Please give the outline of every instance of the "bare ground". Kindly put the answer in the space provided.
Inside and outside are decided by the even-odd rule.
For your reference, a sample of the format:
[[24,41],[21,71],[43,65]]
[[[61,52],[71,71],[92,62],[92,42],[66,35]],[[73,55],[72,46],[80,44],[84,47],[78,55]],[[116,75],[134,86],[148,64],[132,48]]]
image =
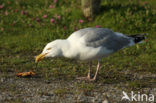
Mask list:
[[[40,76],[36,76],[27,78],[22,78],[15,76],[15,72],[10,72],[6,74],[1,72],[0,73],[0,103],[107,103],[108,101],[111,103],[128,103],[128,101],[121,101],[122,95],[123,97],[122,91],[127,91],[125,92],[130,93],[132,90],[126,82],[110,83],[102,83],[98,82],[98,80],[94,82],[89,82],[74,80],[76,79],[70,80],[61,79],[63,80],[55,79],[46,80]],[[141,92],[139,93],[154,94],[156,97],[156,91],[155,84],[154,82],[150,82],[151,79],[155,79],[156,77],[156,76],[152,74],[142,75],[126,72],[125,74],[129,79],[130,77],[132,81],[138,79],[136,80],[144,81],[144,88],[143,86],[139,88],[135,89],[135,93]],[[139,102],[142,103],[148,103],[146,102]],[[147,82],[145,85],[145,81]]]

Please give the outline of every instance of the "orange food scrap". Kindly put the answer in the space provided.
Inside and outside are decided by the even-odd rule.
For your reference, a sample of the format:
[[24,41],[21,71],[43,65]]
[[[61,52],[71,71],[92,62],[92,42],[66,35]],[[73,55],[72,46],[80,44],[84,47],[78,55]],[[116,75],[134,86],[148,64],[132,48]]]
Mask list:
[[16,76],[26,77],[29,76],[34,76],[36,74],[34,72],[31,71],[27,72],[17,73]]

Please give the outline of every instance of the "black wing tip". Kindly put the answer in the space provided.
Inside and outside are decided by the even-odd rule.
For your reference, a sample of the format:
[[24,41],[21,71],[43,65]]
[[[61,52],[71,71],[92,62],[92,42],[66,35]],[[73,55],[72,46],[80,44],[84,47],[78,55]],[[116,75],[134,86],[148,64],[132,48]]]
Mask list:
[[146,39],[146,35],[150,35],[147,33],[142,33],[140,34],[139,34],[132,35],[128,36],[133,38],[135,43],[137,43],[141,42],[141,41]]

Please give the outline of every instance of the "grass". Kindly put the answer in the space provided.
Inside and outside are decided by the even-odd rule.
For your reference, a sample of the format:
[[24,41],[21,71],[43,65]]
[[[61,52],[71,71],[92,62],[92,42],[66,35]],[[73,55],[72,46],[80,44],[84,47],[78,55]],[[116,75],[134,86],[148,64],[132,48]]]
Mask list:
[[[29,1],[21,0],[1,0],[0,4],[2,7],[0,10],[0,71],[6,73],[10,70],[16,72],[32,70],[43,76],[43,77],[47,79],[52,78],[70,80],[74,80],[78,76],[86,75],[87,71],[87,64],[83,62],[70,60],[65,58],[47,59],[39,63],[38,67],[39,68],[35,69],[34,56],[40,53],[46,44],[51,41],[59,38],[64,39],[68,37],[71,33],[78,29],[88,27],[94,27],[98,25],[105,28],[109,28],[115,31],[120,32],[127,34],[144,33],[149,33],[148,37],[148,42],[127,48],[116,53],[104,59],[103,58],[103,63],[102,68],[99,74],[100,82],[106,83],[119,82],[123,82],[127,81],[126,76],[120,72],[128,70],[132,72],[136,72],[140,74],[145,73],[156,73],[156,20],[155,16],[156,14],[155,1],[153,0],[148,1],[142,0],[117,0],[119,1],[111,0],[103,0],[102,3],[101,12],[95,17],[93,21],[89,21],[84,18],[82,14],[80,2],[79,0],[65,0],[59,1],[55,3],[51,0],[38,0],[38,3],[34,0]],[[131,87],[136,84],[130,82]],[[80,24],[79,20],[83,20],[84,22]],[[54,22],[50,21],[52,19],[56,20]],[[47,14],[46,18],[42,17]]]

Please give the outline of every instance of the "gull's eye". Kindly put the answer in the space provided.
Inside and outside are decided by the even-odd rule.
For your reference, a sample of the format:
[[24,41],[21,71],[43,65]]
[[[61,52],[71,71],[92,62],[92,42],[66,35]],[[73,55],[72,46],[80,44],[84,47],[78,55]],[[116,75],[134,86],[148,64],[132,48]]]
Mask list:
[[47,50],[50,50],[52,48],[47,48]]

